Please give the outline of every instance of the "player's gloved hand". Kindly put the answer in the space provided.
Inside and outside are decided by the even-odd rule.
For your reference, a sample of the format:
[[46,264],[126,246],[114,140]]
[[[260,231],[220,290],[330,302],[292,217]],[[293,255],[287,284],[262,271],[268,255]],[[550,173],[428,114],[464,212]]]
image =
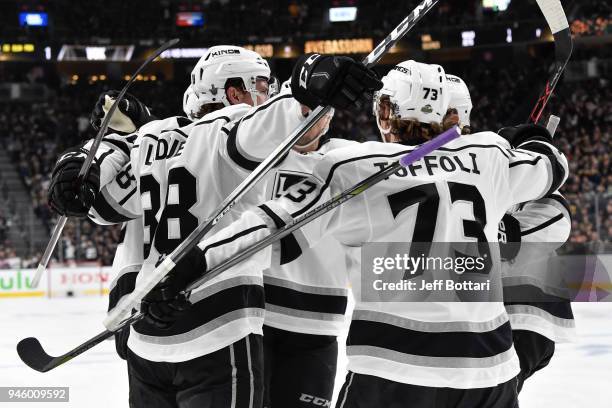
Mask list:
[[360,105],[359,101],[367,93],[381,89],[383,85],[374,72],[349,57],[314,54],[301,56],[294,67],[291,82],[292,94],[296,100],[312,109],[320,105],[329,105],[335,108],[342,109]]
[[500,255],[503,262],[512,262],[520,250],[521,242],[521,234],[520,223],[513,215],[506,213],[500,222],[498,228],[498,239],[500,247]]
[[[151,112],[148,107],[131,94],[126,93],[119,104],[109,124],[109,129],[116,132],[127,133],[132,133],[145,124],[149,122],[157,119]],[[120,92],[112,89],[111,91],[103,92],[99,97],[90,116],[90,123],[95,130],[99,130],[106,113],[112,105]]]
[[517,147],[528,140],[541,141],[552,143],[553,139],[548,130],[543,126],[535,124],[524,124],[516,126],[505,127],[497,131],[499,135],[508,141],[513,148]]
[[87,151],[81,148],[72,148],[63,153],[60,157],[52,173],[52,178],[48,192],[48,204],[54,211],[61,215],[77,217],[86,217],[99,192],[100,186],[100,169],[94,158],[92,164],[87,176],[80,185],[77,182],[77,177],[83,163],[87,155]]
[[196,247],[184,256],[168,274],[144,297],[141,303],[141,311],[145,316],[146,320],[158,328],[163,330],[168,329],[178,320],[179,320],[188,313],[192,305],[184,292],[183,292],[190,283],[206,271],[206,261],[203,253],[200,249]]

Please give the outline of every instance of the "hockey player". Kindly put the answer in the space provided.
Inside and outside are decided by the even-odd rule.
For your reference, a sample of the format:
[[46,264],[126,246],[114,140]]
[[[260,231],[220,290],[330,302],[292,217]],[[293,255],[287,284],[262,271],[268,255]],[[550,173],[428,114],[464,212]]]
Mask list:
[[[146,262],[139,276],[146,280],[146,271],[154,267],[159,256],[172,250],[198,223],[203,221],[225,196],[302,120],[307,111],[289,95],[281,95],[264,103],[266,94],[253,74],[268,67],[260,58],[253,62],[260,66],[244,70],[240,58],[252,55],[237,47],[214,47],[196,66],[192,74],[192,86],[198,98],[207,100],[198,113],[202,118],[194,124],[180,128],[159,130],[160,123],[151,122],[140,129],[131,153],[132,172],[139,185],[139,200],[142,204]],[[162,300],[193,278],[190,274],[169,276],[143,301],[151,324],[138,324],[132,331],[129,342],[128,365],[133,368],[131,387],[134,403],[145,405],[147,401],[177,399],[179,404],[193,404],[223,406],[231,404],[257,406],[261,405],[261,331],[263,299],[260,275],[245,268],[193,293],[189,303],[185,298],[168,303]],[[347,58],[321,56],[312,66],[320,75],[319,102],[343,108],[351,104],[371,87],[377,86],[378,82],[366,69]],[[161,395],[158,390],[171,387],[177,376],[185,377],[184,391]],[[220,365],[234,368],[228,372],[223,368],[211,375],[211,369]],[[254,110],[238,102],[256,103],[260,105]],[[170,367],[183,367],[185,372],[174,372]],[[168,322],[180,314],[181,318],[174,324]],[[155,378],[151,377],[152,372],[166,373]],[[143,381],[144,377],[154,380],[153,384]],[[189,395],[189,402],[180,400]],[[213,387],[222,378],[227,379]],[[234,79],[243,79],[241,84]]]
[[[302,255],[295,260],[263,271],[266,308],[264,323],[264,355],[266,384],[264,402],[264,407],[301,407],[324,406],[331,403],[335,380],[338,350],[337,336],[343,331],[348,292],[348,277],[342,248],[333,237],[328,236],[311,248],[303,250]],[[263,183],[264,201],[282,196],[294,185],[309,177],[320,156],[327,152],[356,142],[333,138],[324,141],[320,139],[327,131],[333,112],[304,135],[287,157]],[[290,85],[287,81],[283,86],[283,92],[287,91]]]
[[554,258],[554,253],[570,236],[571,220],[568,202],[561,194],[555,192],[540,199],[521,204],[505,215],[500,226],[500,242],[509,243],[511,255],[504,262],[502,271],[503,275],[505,303],[512,327],[514,345],[518,355],[521,369],[518,379],[518,392],[522,389],[525,380],[539,370],[547,366],[554,353],[555,343],[572,341],[575,336],[575,326],[571,305],[561,272],[551,263]]
[[[347,342],[349,373],[339,397],[338,407],[424,406],[447,407],[517,406],[516,381],[520,366],[512,345],[510,324],[501,299],[495,303],[402,302],[366,302],[362,297],[361,246],[367,242],[377,242],[383,253],[393,247],[387,242],[496,242],[498,223],[509,205],[542,197],[559,187],[567,176],[567,163],[564,156],[552,147],[550,135],[543,128],[536,134],[517,134],[509,141],[489,131],[459,138],[364,193],[292,235],[294,241],[303,244],[316,242],[323,235],[331,234],[344,246],[356,302]],[[186,273],[195,267],[209,269],[298,216],[377,171],[383,166],[413,149],[408,146],[429,139],[439,129],[446,107],[443,68],[411,62],[399,64],[383,80],[385,88],[376,97],[378,123],[387,140],[399,142],[383,144],[375,142],[334,150],[324,155],[314,169],[313,177],[294,187],[285,195],[244,213],[239,221],[201,242],[188,259],[175,266],[176,273]],[[292,78],[293,95],[307,105],[311,94],[308,66],[298,64]],[[250,258],[249,263],[265,268],[288,255],[287,243],[262,251]],[[491,277],[499,264],[499,254],[492,250]]]
[[[117,215],[112,213],[111,209],[124,214],[130,220],[124,223],[112,266],[112,272],[113,280],[110,285],[109,304],[108,308],[109,312],[115,307],[122,297],[127,295],[133,291],[137,275],[141,268],[144,261],[143,223],[139,216],[142,210],[135,194],[138,188],[137,182],[131,171],[131,163],[127,163],[111,182],[105,185],[89,212],[89,218],[102,225],[112,223],[109,219],[116,219]],[[129,133],[156,119],[153,115],[143,117],[139,112],[151,112],[148,108],[134,97],[128,94],[128,104],[120,104],[119,109],[120,114],[114,116],[111,120],[111,126],[121,128]],[[183,110],[189,120],[196,120],[201,103],[190,85],[185,92],[183,100]],[[116,95],[114,90],[101,95],[92,113],[91,120],[94,127],[99,126],[105,115],[105,105],[107,111],[111,101]],[[115,334],[115,340],[117,352],[122,359],[127,360],[127,344],[130,328],[125,328]],[[123,132],[111,127],[111,132],[118,134]],[[178,117],[182,124],[186,124],[183,118]]]
[[[559,295],[563,292],[560,272],[550,268],[548,264],[556,249],[568,239],[571,226],[571,220],[568,202],[558,191],[543,198],[513,206],[504,216],[500,223],[498,235],[501,247],[502,267],[502,276],[505,296],[509,298],[505,303],[512,329],[513,341],[520,363],[521,370],[517,378],[519,393],[525,380],[548,364],[554,353],[555,343],[569,341],[573,338],[575,326],[570,302]],[[472,108],[471,99],[468,88],[461,78],[446,74],[447,82],[451,91],[449,106],[444,121],[445,129],[458,124],[464,134],[469,133],[470,117]],[[533,128],[526,126],[504,128],[499,132],[506,137],[512,137],[515,133]],[[551,287],[557,287],[556,292],[548,293]]]
[[[131,173],[131,166],[120,167],[129,157],[126,138],[135,138],[130,133],[149,122],[157,119],[146,105],[128,93],[120,104],[109,125],[109,132],[105,137],[97,153],[88,176],[82,185],[80,191],[74,191],[74,181],[86,156],[91,142],[71,148],[61,155],[53,171],[48,196],[49,204],[58,214],[81,218],[88,216],[96,223],[104,225],[115,224],[125,221],[112,266],[113,279],[110,285],[109,310],[113,308],[122,297],[133,290],[137,274],[143,263],[142,246],[142,222],[133,218],[138,218],[141,211],[134,195],[137,188],[136,180]],[[110,91],[100,95],[91,116],[91,124],[97,130],[104,115],[104,109],[109,107],[118,92]],[[115,334],[115,342],[118,355],[125,360],[127,353],[127,342],[129,330],[125,329]],[[121,205],[114,204],[121,201]]]

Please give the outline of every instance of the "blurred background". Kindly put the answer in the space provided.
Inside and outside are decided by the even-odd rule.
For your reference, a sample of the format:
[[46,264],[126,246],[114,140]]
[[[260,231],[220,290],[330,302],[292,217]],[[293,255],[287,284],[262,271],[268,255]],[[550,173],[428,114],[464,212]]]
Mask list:
[[[130,92],[152,107],[158,117],[182,114],[181,98],[193,66],[208,47],[218,44],[235,44],[253,49],[269,60],[273,71],[281,80],[288,78],[295,58],[306,52],[343,54],[361,59],[419,3],[411,0],[316,0],[305,2],[269,0],[117,0],[79,2],[67,0],[0,0],[0,169],[0,268],[18,269],[35,266],[47,242],[56,218],[47,205],[46,193],[53,164],[60,151],[95,135],[87,119],[99,93],[107,89],[120,89],[142,60],[163,42],[176,36],[182,40],[176,48],[167,51],[139,75]],[[472,127],[489,131],[524,121],[545,81],[555,51],[551,33],[534,0],[442,0],[383,60],[377,69],[382,75],[396,62],[408,59],[442,64],[447,72],[462,76],[469,86],[473,99]],[[590,245],[609,245],[612,234],[610,142],[612,119],[612,47],[612,7],[609,1],[580,0],[563,2],[575,38],[574,55],[543,119],[551,112],[562,118],[555,142],[571,162],[571,176],[562,191],[572,204],[573,227],[570,241]],[[110,265],[120,232],[118,227],[99,227],[88,221],[69,221],[54,257],[55,265]],[[331,126],[331,136],[360,140],[376,140],[378,133],[368,105],[362,112],[337,112]]]

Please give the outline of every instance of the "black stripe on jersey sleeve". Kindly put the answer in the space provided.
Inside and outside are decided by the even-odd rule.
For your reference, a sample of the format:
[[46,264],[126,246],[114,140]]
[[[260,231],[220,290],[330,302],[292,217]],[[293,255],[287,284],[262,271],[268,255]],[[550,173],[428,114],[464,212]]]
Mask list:
[[93,206],[94,210],[101,216],[103,220],[108,222],[115,223],[119,223],[123,222],[130,221],[130,218],[116,211],[108,202],[102,193],[99,193],[97,196]]
[[539,161],[543,158],[540,156],[537,157],[531,160],[524,160],[513,162],[509,164],[509,168],[511,168],[520,165],[526,165],[524,164],[531,165],[536,165],[538,161]]
[[221,116],[216,118],[204,121],[195,122],[194,127],[197,126],[209,124],[214,122],[218,120],[223,120],[226,122],[230,122],[230,118],[225,116]]
[[264,284],[265,294],[265,300],[267,304],[271,304],[287,308],[307,311],[321,313],[337,314],[344,315],[346,311],[347,303],[347,296],[326,295],[306,293],[289,288],[268,284]]
[[229,132],[227,129],[223,128],[221,130],[228,135],[227,142],[227,148],[229,156],[233,162],[242,168],[249,171],[253,171],[262,162],[251,160],[240,153],[237,146],[237,131],[240,124],[241,123],[237,123]]
[[259,285],[239,285],[221,291],[205,298],[195,303],[180,320],[176,321],[168,330],[160,330],[145,320],[139,322],[134,325],[138,333],[152,336],[163,337],[171,336],[186,333],[216,319],[230,312],[246,308],[257,308],[264,309],[264,296],[263,287]]
[[127,156],[129,157],[130,155],[130,150],[128,144],[115,139],[105,138],[103,138],[103,141],[110,144],[114,146],[121,151]]
[[546,192],[546,196],[551,194],[557,190],[561,185],[566,175],[566,171],[558,160],[553,151],[554,147],[544,143],[536,141],[532,142],[528,141],[518,147],[519,149],[531,151],[542,155],[548,158],[552,168],[552,181],[550,189]]
[[176,129],[169,129],[161,131],[160,133],[165,133],[172,132],[177,133],[181,135],[186,138],[190,137],[184,132],[178,128],[174,128]]
[[562,195],[553,193],[543,198],[547,198],[552,199],[560,203],[567,211],[570,217],[571,217],[571,212],[570,207],[568,202]]
[[100,156],[97,160],[97,164],[100,165],[101,165],[106,158],[107,157],[116,151],[114,149],[110,149],[108,150],[102,154]]
[[521,236],[525,236],[536,232],[548,227],[549,226],[560,220],[564,218],[563,214],[558,214],[556,216],[541,224],[524,231],[521,232]]
[[239,238],[261,229],[268,228],[267,225],[260,225],[258,226],[252,227],[242,231],[230,237],[213,243],[205,247],[202,251],[203,251],[205,255],[207,251],[212,248],[227,244]]
[[111,290],[109,294],[109,303],[108,310],[113,309],[121,298],[125,295],[129,294],[134,290],[138,271],[128,272],[119,277],[114,286]]
[[152,134],[145,134],[141,137],[146,138],[150,138],[156,141],[160,140],[159,139],[158,137]]
[[509,159],[510,157],[508,154],[509,151],[504,150],[503,148],[497,145],[469,144],[471,145],[467,145],[456,148],[441,147],[437,149],[441,151],[456,152],[470,148],[495,149],[496,149],[504,156]]
[[363,320],[352,320],[347,340],[347,346],[372,346],[418,356],[440,357],[481,358],[491,357],[507,351],[512,345],[511,324],[507,322],[492,331],[484,332],[425,332],[403,328],[385,323]]
[[573,320],[574,316],[572,310],[570,301],[562,301],[560,302],[505,302],[504,304],[508,306],[515,305],[523,305],[535,307],[544,311],[556,317],[569,320]]
[[[293,261],[299,257],[302,253],[301,247],[293,234],[290,234],[280,240],[280,264],[283,265]],[[264,204],[258,207],[263,211],[272,219],[277,229],[284,227],[287,224],[265,204]]]
[[189,119],[189,118],[181,116],[177,116],[176,118],[177,124],[181,127],[187,126],[193,122]]

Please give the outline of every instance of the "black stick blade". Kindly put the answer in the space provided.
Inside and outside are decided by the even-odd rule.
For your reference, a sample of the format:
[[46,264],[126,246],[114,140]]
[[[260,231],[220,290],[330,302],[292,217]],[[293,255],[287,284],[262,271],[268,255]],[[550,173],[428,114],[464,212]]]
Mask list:
[[24,363],[33,369],[40,372],[46,372],[55,367],[53,363],[56,358],[51,356],[46,353],[38,339],[31,337],[21,340],[17,345],[17,351],[20,358]]
[[60,356],[54,357],[47,354],[38,340],[32,337],[21,340],[17,346],[17,351],[20,358],[24,363],[33,369],[40,372],[47,372],[71,360],[105,340],[113,336],[117,330],[130,325],[144,318],[144,314],[136,313],[120,323],[119,327],[114,331],[105,330],[81,344],[75,348]]

